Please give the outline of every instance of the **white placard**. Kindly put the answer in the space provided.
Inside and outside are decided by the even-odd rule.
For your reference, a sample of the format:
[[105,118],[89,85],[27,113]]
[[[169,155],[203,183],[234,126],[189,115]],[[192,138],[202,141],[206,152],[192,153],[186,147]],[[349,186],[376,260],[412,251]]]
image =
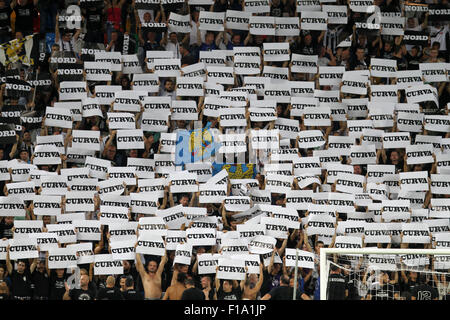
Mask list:
[[255,16],[251,16],[249,22],[249,30],[250,34],[255,35],[270,35],[274,36],[275,34],[275,17],[267,17]]
[[226,12],[218,12],[200,11],[199,18],[199,24],[200,22],[199,29],[202,30],[216,31],[219,32],[224,31],[225,13]]
[[286,267],[295,267],[297,266],[301,268],[314,269],[315,265],[314,261],[315,257],[314,253],[302,250],[290,249],[292,248],[286,248],[286,254],[285,252],[286,262]]
[[10,245],[9,254],[11,260],[27,259],[31,259],[38,258],[39,254],[37,247],[37,240],[34,238],[23,238],[19,239],[14,239],[10,240],[9,245]]
[[56,127],[72,129],[72,114],[70,109],[59,108],[51,107],[46,107],[45,120],[45,125],[51,127]]
[[114,260],[112,254],[96,254],[95,256],[94,269],[94,275],[112,275],[119,274],[117,275],[123,274],[124,270],[123,265],[123,261],[119,260]]
[[77,265],[77,260],[76,251],[72,248],[61,248],[55,247],[57,248],[52,248],[48,250],[49,254],[48,259],[48,269],[60,269],[72,267]]
[[182,244],[177,244],[175,252],[174,264],[190,265],[191,263],[192,249],[192,245],[188,244],[189,243],[186,243]]
[[310,11],[301,11],[301,17],[300,21],[301,25],[300,26],[302,30],[327,30],[327,27],[328,15],[326,12]]
[[165,247],[164,242],[161,236],[159,235],[154,235],[147,233],[139,236],[137,243],[136,252],[138,254],[146,254],[151,255],[164,256],[165,252]]

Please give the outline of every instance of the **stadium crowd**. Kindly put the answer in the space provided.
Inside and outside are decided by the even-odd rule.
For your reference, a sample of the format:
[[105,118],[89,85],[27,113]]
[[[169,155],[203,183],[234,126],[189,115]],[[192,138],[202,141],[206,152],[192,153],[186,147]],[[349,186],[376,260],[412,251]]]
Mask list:
[[[374,0],[364,1],[268,0],[104,1],[0,0],[0,109],[0,299],[17,300],[289,300],[293,295],[302,300],[319,300],[319,252],[322,247],[353,248],[448,248],[450,243],[450,207],[449,24],[449,0]],[[407,256],[375,266],[366,258],[335,256],[328,279],[328,298],[355,300],[395,299],[448,300],[450,293],[450,256],[421,258]],[[298,267],[298,281],[295,285],[295,248],[312,263]]]

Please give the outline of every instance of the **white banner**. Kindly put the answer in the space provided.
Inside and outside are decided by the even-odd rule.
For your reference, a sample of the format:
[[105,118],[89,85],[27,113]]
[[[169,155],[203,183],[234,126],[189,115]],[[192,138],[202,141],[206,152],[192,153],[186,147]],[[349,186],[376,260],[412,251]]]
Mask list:
[[95,256],[94,269],[94,275],[113,275],[117,274],[118,275],[123,274],[124,270],[123,265],[123,261],[119,260],[114,260],[112,254],[96,254]]

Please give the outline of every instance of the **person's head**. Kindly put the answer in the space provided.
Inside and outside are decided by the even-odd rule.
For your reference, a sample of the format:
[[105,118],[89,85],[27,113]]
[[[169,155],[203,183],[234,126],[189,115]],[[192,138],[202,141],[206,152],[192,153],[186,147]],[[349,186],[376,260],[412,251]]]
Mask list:
[[0,265],[0,279],[4,279],[4,278],[6,274],[6,267],[4,265]]
[[195,22],[197,22],[199,18],[199,12],[198,10],[194,10],[192,11],[191,12],[192,16],[192,20]]
[[6,4],[5,5],[5,0],[0,0],[0,9],[4,8]]
[[130,275],[129,274],[126,278],[125,283],[126,288],[128,289],[132,289],[134,286],[134,280],[132,276]]
[[63,33],[62,40],[62,41],[66,42],[70,42],[72,37],[72,33],[68,30],[67,30]]
[[389,282],[389,274],[386,272],[382,272],[380,276],[380,284],[387,283]]
[[350,49],[348,48],[346,48],[342,50],[341,56],[341,60],[344,61],[348,60],[350,57]]
[[24,37],[22,32],[20,31],[16,31],[15,34],[15,38],[19,40],[23,39]]
[[60,268],[59,269],[55,269],[56,274],[58,278],[62,278],[64,276],[65,270],[66,269]]
[[317,240],[314,248],[316,253],[319,253],[320,249],[324,247],[324,242],[319,240],[318,241]]
[[280,284],[283,286],[289,286],[290,282],[290,280],[288,276],[286,275],[282,275],[284,276],[281,276],[280,280]]
[[156,36],[155,32],[147,32],[147,41],[154,42],[156,38]]
[[147,267],[148,272],[153,274],[156,273],[157,269],[158,266],[156,261],[152,260],[148,262]]
[[384,51],[389,52],[391,52],[392,48],[392,43],[388,41],[387,40],[384,44]]
[[24,273],[26,268],[26,264],[25,261],[21,260],[20,259],[17,263],[17,272],[20,273]]
[[280,263],[274,263],[273,266],[272,270],[272,274],[274,275],[279,273],[282,267],[282,264]]
[[3,160],[4,156],[4,149],[2,148],[0,148],[0,160]]
[[207,45],[211,45],[214,41],[215,37],[213,32],[210,31],[206,33],[205,38],[205,42]]
[[439,52],[440,46],[440,42],[436,41],[432,43],[432,47],[430,48],[434,49],[437,49]]
[[47,215],[43,215],[45,216],[42,216],[42,220],[45,227],[47,224],[51,224],[51,216]]
[[177,266],[179,272],[182,273],[187,274],[187,273],[189,269],[189,265],[179,264]]
[[169,36],[169,41],[175,44],[178,42],[177,33],[175,32],[171,32]]
[[179,274],[178,272],[177,278],[177,282],[184,284],[184,282],[185,282],[187,278],[186,273],[180,272]]
[[223,291],[228,293],[232,291],[233,287],[232,286],[232,281],[230,280],[224,280],[223,283]]
[[143,18],[144,22],[149,23],[147,22],[151,22],[151,13],[147,11],[147,12],[144,13]]
[[358,41],[361,46],[365,46],[367,42],[367,35],[364,33],[360,33],[358,36]]
[[167,79],[164,84],[164,87],[167,92],[173,92],[175,88],[175,85],[173,80],[171,79]]
[[129,77],[126,75],[122,75],[122,77],[120,79],[120,84],[122,87],[122,89],[129,89],[130,83],[131,85]]
[[393,165],[395,165],[399,164],[400,159],[400,155],[398,151],[397,150],[393,150],[390,155],[390,160]]
[[107,159],[112,160],[115,158],[117,150],[116,146],[115,146],[111,144],[110,146],[109,144],[107,151],[106,150],[106,155]]
[[187,194],[183,194],[180,196],[180,200],[179,203],[183,206],[185,207],[188,206],[189,202],[189,196]]
[[360,165],[355,165],[353,166],[354,170],[354,174],[362,174],[362,169]]
[[356,49],[356,56],[358,61],[360,61],[364,60],[365,52],[364,48],[360,46]]
[[113,288],[115,285],[115,278],[111,275],[109,275],[106,280],[106,286],[109,288]]
[[306,45],[310,45],[312,41],[312,35],[308,32],[304,37],[304,41]]
[[254,287],[258,281],[258,276],[255,274],[249,274],[247,278],[247,280],[245,284],[247,286]]
[[414,57],[416,57],[420,51],[420,50],[419,46],[413,46],[410,51],[410,55]]
[[6,283],[7,282],[1,282],[0,285],[0,294],[3,294],[4,295],[9,293],[9,289]]
[[439,52],[439,50],[435,48],[431,48],[430,53],[430,58],[433,59],[437,59]]
[[412,280],[416,281],[417,279],[418,273],[415,271],[410,271],[409,274],[409,278]]
[[54,52],[59,52],[60,48],[59,44],[55,43],[51,46],[51,54],[56,53]]
[[113,30],[111,34],[111,41],[117,42],[119,38],[119,32],[117,30]]
[[121,290],[125,290],[126,288],[126,282],[127,276],[123,275],[120,278],[119,282],[120,288]]
[[28,150],[24,149],[21,149],[19,155],[19,159],[23,161],[28,161],[29,159],[29,155]]
[[195,283],[193,279],[187,278],[184,283],[187,289],[188,288],[193,288],[195,287]]
[[81,288],[85,288],[88,287],[89,283],[89,276],[87,274],[83,274],[82,276],[81,274],[80,280],[80,284]]
[[45,261],[43,260],[39,260],[36,268],[38,272],[43,273],[45,270]]
[[183,56],[188,55],[190,53],[189,46],[185,44],[184,44],[180,46],[180,54]]
[[330,267],[331,272],[336,274],[340,273],[340,269],[337,265],[333,264],[331,264]]
[[131,149],[128,153],[128,157],[133,158],[137,158],[138,156],[138,150],[136,149]]
[[233,35],[231,41],[233,45],[239,45],[241,42],[241,35],[236,33],[234,34]]
[[200,281],[201,285],[201,286],[203,289],[207,288],[211,286],[211,278],[208,276],[203,276]]
[[14,217],[12,216],[6,216],[4,219],[4,221],[5,225],[9,225],[8,226],[13,224],[14,222]]

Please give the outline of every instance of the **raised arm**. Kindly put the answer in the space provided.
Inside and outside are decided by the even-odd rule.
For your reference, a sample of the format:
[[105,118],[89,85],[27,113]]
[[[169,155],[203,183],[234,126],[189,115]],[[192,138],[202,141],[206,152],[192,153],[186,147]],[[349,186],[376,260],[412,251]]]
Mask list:
[[164,269],[164,267],[167,261],[167,252],[165,252],[165,254],[161,260],[158,268],[156,274],[159,277],[161,277],[162,273]]

